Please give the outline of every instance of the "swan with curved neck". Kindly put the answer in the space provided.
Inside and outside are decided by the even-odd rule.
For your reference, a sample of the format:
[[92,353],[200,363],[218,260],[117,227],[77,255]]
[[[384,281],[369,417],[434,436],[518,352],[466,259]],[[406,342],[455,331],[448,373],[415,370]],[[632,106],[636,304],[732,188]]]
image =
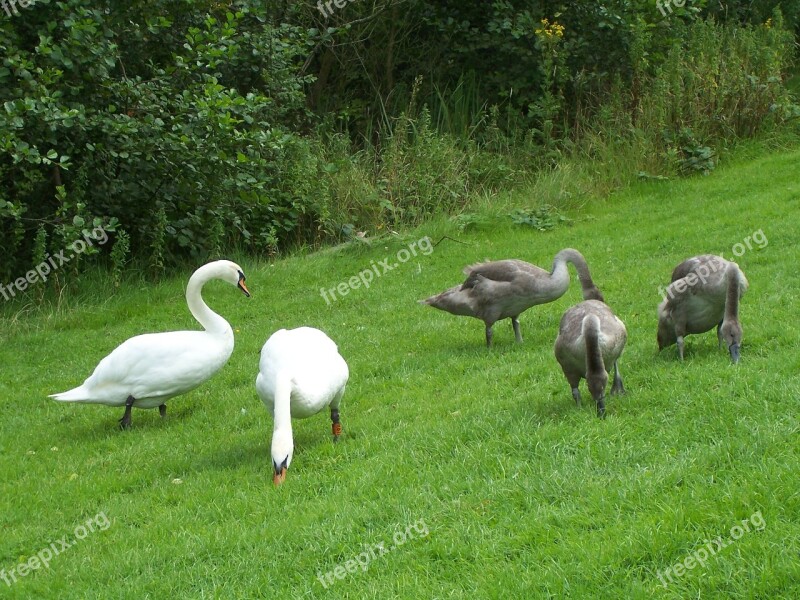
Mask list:
[[581,399],[578,385],[582,377],[586,379],[589,390],[596,403],[597,413],[600,418],[605,417],[605,390],[608,380],[608,373],[613,364],[614,370],[614,380],[610,394],[621,394],[625,392],[618,365],[618,361],[624,349],[627,339],[627,330],[622,322],[605,303],[595,300],[589,300],[572,307],[565,312],[560,322],[558,335],[554,348],[555,355],[570,386],[575,403],[580,407]]
[[484,321],[487,347],[491,347],[493,336],[492,326],[499,320],[510,317],[517,342],[522,342],[518,315],[533,306],[554,301],[563,296],[569,287],[570,279],[567,263],[571,263],[576,269],[581,286],[584,300],[594,299],[602,301],[604,297],[593,282],[586,260],[576,249],[568,248],[560,251],[555,258],[550,272],[524,261],[513,259],[482,263],[465,267],[464,272],[467,276],[466,282],[419,302],[458,316],[470,316]]
[[339,414],[339,407],[349,376],[349,370],[335,343],[322,331],[307,326],[291,330],[281,329],[268,338],[261,351],[260,368],[256,381],[257,392],[275,420],[271,448],[273,471],[273,483],[278,486],[284,481],[293,456],[293,441],[292,418],[308,418],[329,406],[334,442],[338,439],[342,431]]
[[743,332],[739,319],[739,301],[748,288],[748,281],[737,264],[715,255],[700,255],[685,260],[673,270],[671,284],[666,288],[664,299],[658,308],[658,326],[657,339],[659,350],[677,343],[679,359],[684,360],[684,337],[689,334],[705,333],[716,326],[719,344],[727,347],[733,364],[740,360],[740,349]]
[[205,331],[179,331],[138,335],[125,341],[103,359],[82,385],[71,390],[49,396],[59,401],[101,404],[112,406],[125,406],[125,412],[119,424],[124,429],[130,428],[132,407],[151,408],[158,406],[162,418],[166,413],[166,401],[175,396],[188,392],[209,379],[224,366],[232,353],[234,345],[233,331],[227,321],[208,307],[201,296],[202,287],[211,279],[220,279],[239,288],[246,296],[250,296],[241,267],[231,261],[221,260],[206,264],[193,273],[187,286],[186,299],[190,311]]

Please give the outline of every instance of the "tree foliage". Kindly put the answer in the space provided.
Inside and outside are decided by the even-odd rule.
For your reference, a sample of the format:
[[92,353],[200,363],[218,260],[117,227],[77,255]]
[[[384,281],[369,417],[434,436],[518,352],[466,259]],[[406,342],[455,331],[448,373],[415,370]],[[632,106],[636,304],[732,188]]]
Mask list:
[[[158,270],[186,257],[196,261],[234,247],[261,254],[350,230],[359,218],[392,225],[419,219],[437,210],[457,210],[477,185],[495,189],[512,181],[515,170],[548,164],[600,122],[627,131],[638,128],[679,154],[677,161],[705,156],[708,141],[716,137],[752,135],[781,109],[783,75],[791,56],[791,35],[800,20],[800,0],[675,4],[648,0],[556,1],[357,0],[339,8],[333,4],[279,0],[136,0],[123,4],[106,0],[41,0],[0,19],[0,248],[0,278],[24,273],[41,252],[57,252],[92,227],[121,228],[124,247],[114,256],[132,257]],[[534,161],[508,159],[516,150]]]

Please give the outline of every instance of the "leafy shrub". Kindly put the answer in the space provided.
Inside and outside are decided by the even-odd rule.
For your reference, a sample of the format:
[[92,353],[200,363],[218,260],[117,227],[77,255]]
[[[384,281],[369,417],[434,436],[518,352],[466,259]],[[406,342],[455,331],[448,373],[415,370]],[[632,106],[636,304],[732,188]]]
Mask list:
[[540,207],[532,209],[516,209],[509,215],[511,219],[515,224],[533,228],[539,231],[546,231],[552,229],[558,225],[570,221],[567,217],[558,213],[554,207],[549,205],[545,205]]
[[130,239],[125,230],[120,228],[116,233],[116,238],[110,254],[112,265],[112,275],[116,288],[120,285],[124,271],[130,257]]
[[694,172],[701,172],[706,175],[715,168],[715,152],[709,147],[696,140],[691,128],[683,128],[676,137],[665,131],[664,138],[669,147],[668,153],[672,156],[679,172],[685,174],[690,174]]
[[676,40],[669,46],[658,50],[666,55],[663,62],[639,73],[640,81],[634,88],[620,79],[615,83],[597,114],[586,119],[592,124],[582,132],[581,149],[589,158],[602,162],[623,156],[630,160],[623,166],[627,173],[708,172],[715,167],[717,156],[713,148],[778,127],[792,114],[792,101],[781,80],[792,59],[792,35],[782,28],[781,12],[777,12],[769,23],[756,26],[744,26],[720,24],[711,19],[670,23]]
[[[10,277],[30,267],[35,229],[44,222],[51,251],[70,243],[85,223],[120,221],[130,237],[131,253],[160,268],[186,257],[198,262],[226,248],[239,246],[262,252],[294,240],[318,218],[317,167],[309,142],[287,128],[306,121],[304,86],[307,80],[297,74],[297,60],[306,51],[309,33],[291,25],[266,25],[261,12],[194,13],[166,0],[147,7],[135,1],[127,10],[97,10],[89,0],[70,0],[60,3],[39,3],[23,17],[0,22],[0,48],[5,56],[0,72],[0,174],[0,251],[15,258],[2,264],[0,275]],[[82,262],[75,260],[69,268],[78,270]],[[170,40],[174,43],[162,47],[158,40]]]
[[[513,186],[539,172],[544,201],[557,206],[581,203],[590,191],[601,194],[642,174],[709,172],[727,143],[773,129],[800,113],[783,86],[799,18],[799,1],[783,2],[789,22],[765,0],[721,12],[705,3],[686,5],[662,17],[651,0],[568,3],[516,0],[481,3],[420,0],[353,3],[324,21],[312,3],[245,0],[132,0],[123,5],[109,0],[42,0],[22,16],[0,20],[0,250],[8,258],[0,264],[0,277],[7,279],[29,269],[39,256],[65,247],[90,227],[125,230],[111,263],[124,264],[128,254],[155,275],[182,261],[198,262],[233,249],[271,256],[289,247],[415,224],[437,213],[463,213],[473,197]],[[548,216],[525,213],[516,217],[534,227],[546,226]],[[71,276],[86,266],[89,253],[69,265]]]

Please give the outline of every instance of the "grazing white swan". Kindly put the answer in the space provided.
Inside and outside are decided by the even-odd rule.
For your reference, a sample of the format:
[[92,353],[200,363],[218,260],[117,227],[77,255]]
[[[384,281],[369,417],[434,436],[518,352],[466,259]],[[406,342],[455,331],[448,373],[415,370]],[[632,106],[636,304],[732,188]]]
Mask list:
[[271,451],[274,472],[273,483],[278,486],[284,481],[293,453],[292,418],[305,418],[316,414],[329,405],[334,441],[342,434],[338,408],[349,377],[349,370],[336,345],[326,334],[317,329],[306,327],[291,330],[282,329],[271,335],[261,350],[260,371],[255,382],[258,394],[273,417],[274,423]]
[[125,430],[131,426],[131,407],[150,408],[158,407],[162,418],[166,413],[165,400],[192,390],[210,378],[226,364],[234,348],[233,332],[228,322],[209,308],[201,298],[201,289],[208,280],[220,279],[238,287],[246,296],[250,296],[241,267],[231,261],[221,260],[203,265],[192,274],[187,287],[186,298],[189,310],[206,331],[180,331],[139,335],[125,341],[101,361],[82,385],[71,390],[49,396],[59,401],[103,404],[111,406],[125,406],[125,411],[119,426]]

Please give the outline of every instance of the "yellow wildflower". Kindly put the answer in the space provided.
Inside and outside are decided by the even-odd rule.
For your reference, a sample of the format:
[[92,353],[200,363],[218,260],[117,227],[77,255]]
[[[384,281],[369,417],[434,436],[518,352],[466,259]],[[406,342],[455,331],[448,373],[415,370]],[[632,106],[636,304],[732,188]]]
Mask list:
[[558,37],[559,38],[563,37],[565,27],[554,21],[552,25],[547,18],[541,20],[542,27],[535,30],[535,33],[538,37],[543,35],[548,38]]

